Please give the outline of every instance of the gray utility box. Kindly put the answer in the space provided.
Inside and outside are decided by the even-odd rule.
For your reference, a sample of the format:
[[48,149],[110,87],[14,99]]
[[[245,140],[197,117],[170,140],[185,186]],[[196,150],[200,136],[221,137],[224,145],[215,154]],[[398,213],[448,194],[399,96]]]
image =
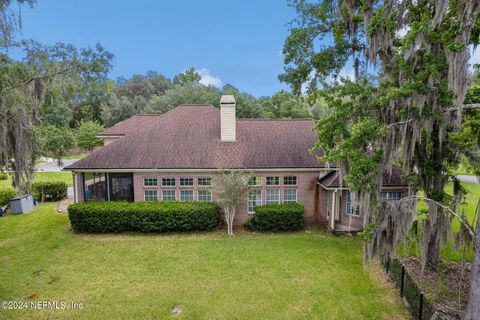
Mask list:
[[28,212],[32,210],[33,210],[34,205],[33,201],[33,197],[30,195],[24,195],[12,199],[10,202],[11,213],[14,214],[20,214]]

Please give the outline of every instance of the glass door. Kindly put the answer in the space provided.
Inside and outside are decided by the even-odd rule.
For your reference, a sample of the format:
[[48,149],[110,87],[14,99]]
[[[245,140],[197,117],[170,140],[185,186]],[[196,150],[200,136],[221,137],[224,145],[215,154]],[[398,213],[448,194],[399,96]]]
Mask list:
[[127,201],[132,202],[134,201],[133,186],[133,173],[109,173],[110,197],[110,201]]

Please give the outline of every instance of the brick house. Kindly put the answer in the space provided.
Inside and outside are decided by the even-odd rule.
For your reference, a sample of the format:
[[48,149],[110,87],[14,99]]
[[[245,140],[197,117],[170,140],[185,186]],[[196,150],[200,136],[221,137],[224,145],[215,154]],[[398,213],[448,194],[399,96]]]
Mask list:
[[[305,223],[326,223],[331,230],[344,228],[361,229],[363,217],[350,209],[348,188],[338,182],[338,169],[317,161],[318,154],[313,154],[309,151],[316,141],[316,135],[311,131],[314,124],[312,119],[236,119],[235,114],[235,100],[233,96],[222,96],[220,110],[210,105],[181,105],[162,115],[136,115],[98,134],[104,141],[104,147],[67,167],[73,173],[75,202],[92,201],[215,201],[214,183],[216,175],[226,169],[244,169],[252,175],[252,190],[237,210],[235,225],[241,225],[253,215],[256,206],[273,203],[299,202],[305,206]],[[387,199],[397,199],[406,191],[406,185],[397,172],[384,178],[384,192],[379,196]]]

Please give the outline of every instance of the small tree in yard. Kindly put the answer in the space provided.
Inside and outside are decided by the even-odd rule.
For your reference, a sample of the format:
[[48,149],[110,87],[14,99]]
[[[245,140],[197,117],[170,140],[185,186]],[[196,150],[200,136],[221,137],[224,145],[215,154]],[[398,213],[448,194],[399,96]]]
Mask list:
[[215,184],[218,196],[218,202],[221,206],[224,212],[229,236],[233,236],[233,223],[237,207],[245,200],[248,189],[248,179],[249,177],[245,172],[237,170],[224,171],[221,176],[217,178]]
[[96,137],[97,133],[98,133],[104,130],[104,127],[99,123],[95,121],[86,120],[86,121],[82,120],[79,124],[78,128],[75,131],[75,136],[76,142],[78,147],[91,151],[94,147],[102,145],[102,140]]

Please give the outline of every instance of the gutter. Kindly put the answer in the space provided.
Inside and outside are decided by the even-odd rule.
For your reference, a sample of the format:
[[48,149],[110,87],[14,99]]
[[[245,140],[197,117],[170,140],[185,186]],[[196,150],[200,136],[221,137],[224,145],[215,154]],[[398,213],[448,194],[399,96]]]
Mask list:
[[62,171],[83,172],[193,172],[199,172],[199,173],[207,171],[210,172],[219,172],[227,170],[241,170],[257,172],[267,171],[294,172],[312,172],[325,171],[332,170],[325,168],[321,167],[315,168],[252,168],[251,169],[247,168],[170,168],[166,169],[160,168],[147,168],[143,169],[139,168],[111,169],[103,168],[72,168],[66,167],[62,169]]

